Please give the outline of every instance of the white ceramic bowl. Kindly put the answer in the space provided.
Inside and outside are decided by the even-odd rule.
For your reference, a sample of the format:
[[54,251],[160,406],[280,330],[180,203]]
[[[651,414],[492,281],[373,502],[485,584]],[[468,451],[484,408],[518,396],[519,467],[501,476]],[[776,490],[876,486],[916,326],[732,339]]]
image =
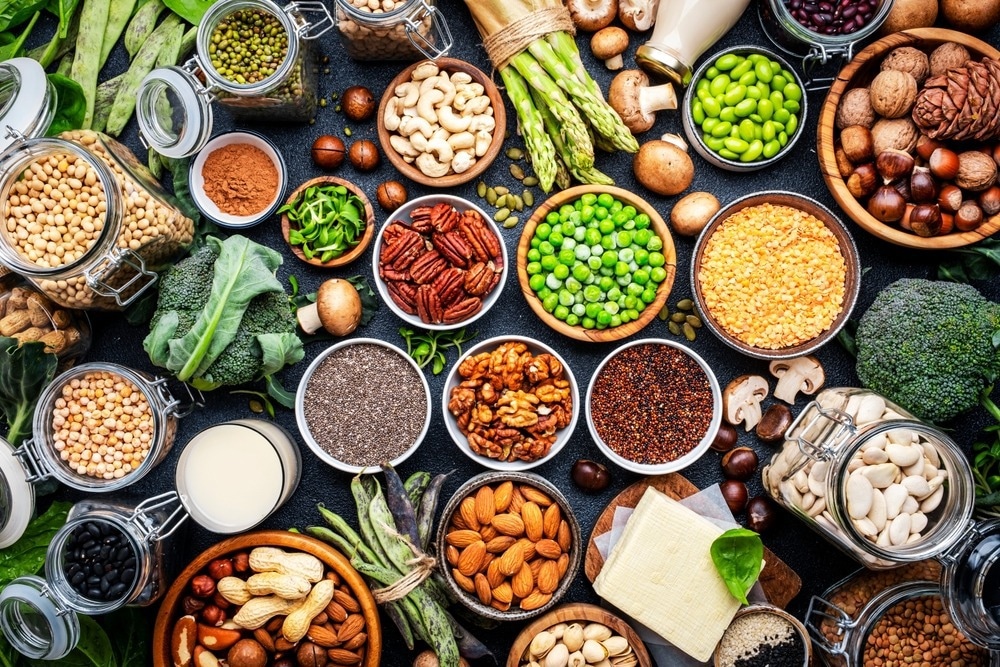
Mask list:
[[388,462],[396,467],[413,454],[426,436],[430,423],[432,411],[430,389],[424,374],[414,361],[401,349],[389,343],[373,338],[355,338],[337,343],[320,353],[310,364],[302,376],[295,398],[295,413],[297,426],[303,439],[312,451],[320,460],[341,471],[352,473],[371,473],[378,472],[378,466],[361,467],[337,459],[319,445],[313,436],[305,417],[305,395],[309,382],[319,365],[332,353],[347,346],[369,344],[383,347],[394,352],[407,361],[419,378],[423,387],[426,404],[426,412],[422,429],[413,443],[403,453]]
[[[484,315],[497,300],[505,285],[509,271],[508,266],[508,250],[499,229],[491,217],[481,208],[468,200],[456,196],[436,194],[417,198],[408,202],[389,215],[375,236],[372,257],[373,274],[377,289],[382,299],[397,316],[411,326],[427,330],[435,330],[439,331],[460,329],[474,322]],[[384,231],[394,221],[410,222],[410,214],[413,209],[422,206],[433,206],[441,202],[449,204],[460,211],[472,209],[479,213],[500,242],[503,261],[503,270],[499,281],[492,291],[483,299],[483,305],[477,313],[465,320],[452,324],[427,324],[416,315],[411,315],[402,310],[393,300],[389,294],[387,286],[379,272],[379,259]]]
[[[234,131],[218,135],[210,140],[192,161],[189,170],[189,181],[191,194],[197,207],[202,213],[220,226],[231,229],[241,229],[253,226],[265,220],[275,212],[283,200],[283,195],[287,185],[287,169],[281,153],[271,141],[259,134],[247,131]],[[205,182],[202,172],[207,157],[214,151],[227,145],[238,143],[250,145],[260,149],[270,158],[278,172],[278,187],[274,197],[264,210],[251,216],[238,216],[223,212],[207,195],[204,190]]]
[[[537,340],[527,337],[512,335],[504,335],[488,339],[476,345],[464,353],[453,365],[445,381],[442,399],[442,409],[445,424],[450,435],[460,451],[475,462],[490,469],[502,471],[524,471],[541,465],[556,456],[568,442],[576,426],[580,412],[580,396],[577,382],[565,359],[552,348]],[[557,437],[545,457],[530,462],[522,461],[506,462],[480,455],[474,452],[469,445],[467,435],[459,429],[457,421],[448,408],[451,390],[459,384],[461,380],[458,374],[459,367],[465,359],[483,352],[490,352],[506,342],[520,342],[526,344],[532,354],[548,353],[555,357],[563,366],[565,379],[569,381],[573,407],[573,413],[570,423],[564,428],[557,431]]]
[[[617,348],[602,360],[593,374],[585,398],[586,420],[591,436],[602,452],[614,463],[624,469],[641,474],[650,475],[665,474],[683,469],[697,461],[709,448],[719,429],[722,418],[722,395],[720,386],[716,377],[709,365],[696,353],[685,345],[666,339],[649,338],[632,341]],[[623,457],[608,446],[597,432],[592,415],[592,394],[595,382],[609,361],[627,348],[647,344],[656,344],[672,347],[686,354],[699,365],[708,378],[713,401],[713,412],[708,429],[696,446],[685,454],[671,461],[660,464],[642,464]],[[650,433],[650,439],[655,438],[656,433]]]

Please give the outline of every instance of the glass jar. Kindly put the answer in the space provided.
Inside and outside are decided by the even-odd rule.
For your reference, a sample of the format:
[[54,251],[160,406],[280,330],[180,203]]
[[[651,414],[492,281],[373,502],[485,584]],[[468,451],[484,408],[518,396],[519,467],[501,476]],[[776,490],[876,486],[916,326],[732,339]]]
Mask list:
[[[46,551],[44,570],[45,577],[27,576],[15,579],[0,592],[0,630],[15,649],[29,658],[44,660],[56,660],[68,654],[80,640],[80,626],[77,614],[94,615],[108,613],[126,605],[147,606],[157,601],[169,582],[166,571],[172,554],[165,548],[165,541],[181,524],[183,517],[175,510],[171,513],[169,493],[151,498],[136,506],[99,501],[82,501],[72,507],[65,524],[56,534]],[[87,585],[86,581],[74,585],[73,578],[79,570],[70,570],[71,553],[80,537],[80,533],[94,536],[96,543],[88,547],[98,549],[92,557],[118,559],[118,553],[101,553],[102,540],[107,537],[117,538],[122,567],[107,570],[96,585],[105,599],[80,591],[78,587]]]
[[446,55],[452,47],[453,39],[446,21],[434,4],[436,0],[335,0],[337,26],[349,57],[360,61],[434,59]]
[[13,337],[23,342],[38,341],[44,343],[46,351],[56,354],[62,364],[71,365],[75,359],[84,355],[91,345],[91,329],[88,316],[84,311],[60,308],[38,290],[29,286],[12,274],[10,278],[3,281],[0,291],[0,335]]
[[866,389],[834,388],[825,390],[806,406],[786,433],[784,445],[761,472],[765,489],[779,503],[836,546],[870,568],[888,568],[938,555],[963,538],[968,530],[974,507],[974,480],[966,456],[948,436],[875,393]]

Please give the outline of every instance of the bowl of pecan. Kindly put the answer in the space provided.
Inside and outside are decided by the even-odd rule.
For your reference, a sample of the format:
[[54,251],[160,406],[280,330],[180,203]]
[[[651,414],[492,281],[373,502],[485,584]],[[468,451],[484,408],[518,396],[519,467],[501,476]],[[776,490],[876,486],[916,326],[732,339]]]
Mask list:
[[477,463],[495,470],[526,470],[542,464],[556,456],[569,440],[577,422],[580,401],[577,383],[565,360],[552,348],[532,338],[516,336],[500,336],[482,342],[470,349],[452,368],[445,382],[442,408],[447,429],[459,449]]
[[569,589],[582,559],[582,542],[579,524],[565,496],[550,482],[531,472],[493,472],[479,474],[461,485],[443,509],[437,539],[438,556],[445,582],[460,602],[478,615],[498,621],[522,621],[542,614],[557,604]]
[[373,271],[378,292],[393,312],[410,325],[431,330],[450,330],[466,326],[486,313],[496,301],[506,281],[507,251],[496,225],[482,209],[465,199],[448,195],[431,195],[412,200],[391,214],[376,236],[373,257]]
[[259,531],[225,539],[197,556],[174,581],[159,608],[153,634],[153,667],[220,664],[236,665],[277,665],[291,657],[289,664],[337,664],[378,667],[381,657],[381,628],[377,608],[369,588],[347,558],[332,547],[309,536],[283,531]]

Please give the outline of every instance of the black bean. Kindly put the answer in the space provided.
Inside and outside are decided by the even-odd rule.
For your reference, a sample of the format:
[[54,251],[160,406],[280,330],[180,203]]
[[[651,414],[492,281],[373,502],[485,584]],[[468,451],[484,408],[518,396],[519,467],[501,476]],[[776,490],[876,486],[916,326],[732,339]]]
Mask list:
[[126,569],[121,572],[121,581],[126,582],[130,582],[134,579],[135,575],[135,569]]
[[86,576],[82,571],[78,571],[71,577],[70,582],[73,587],[77,589],[85,582]]
[[109,599],[116,599],[121,597],[125,592],[127,587],[125,583],[118,583],[110,587],[109,595]]

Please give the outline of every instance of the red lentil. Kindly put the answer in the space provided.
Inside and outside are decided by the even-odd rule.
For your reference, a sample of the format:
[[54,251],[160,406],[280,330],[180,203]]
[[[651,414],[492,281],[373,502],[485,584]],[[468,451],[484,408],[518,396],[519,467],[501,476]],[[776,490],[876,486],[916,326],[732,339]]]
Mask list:
[[625,348],[607,362],[596,379],[591,394],[591,414],[596,431],[609,448],[626,459],[645,465],[656,465],[673,461],[690,452],[699,442],[708,430],[713,414],[713,397],[708,377],[697,361],[679,349],[656,343],[648,343]]

